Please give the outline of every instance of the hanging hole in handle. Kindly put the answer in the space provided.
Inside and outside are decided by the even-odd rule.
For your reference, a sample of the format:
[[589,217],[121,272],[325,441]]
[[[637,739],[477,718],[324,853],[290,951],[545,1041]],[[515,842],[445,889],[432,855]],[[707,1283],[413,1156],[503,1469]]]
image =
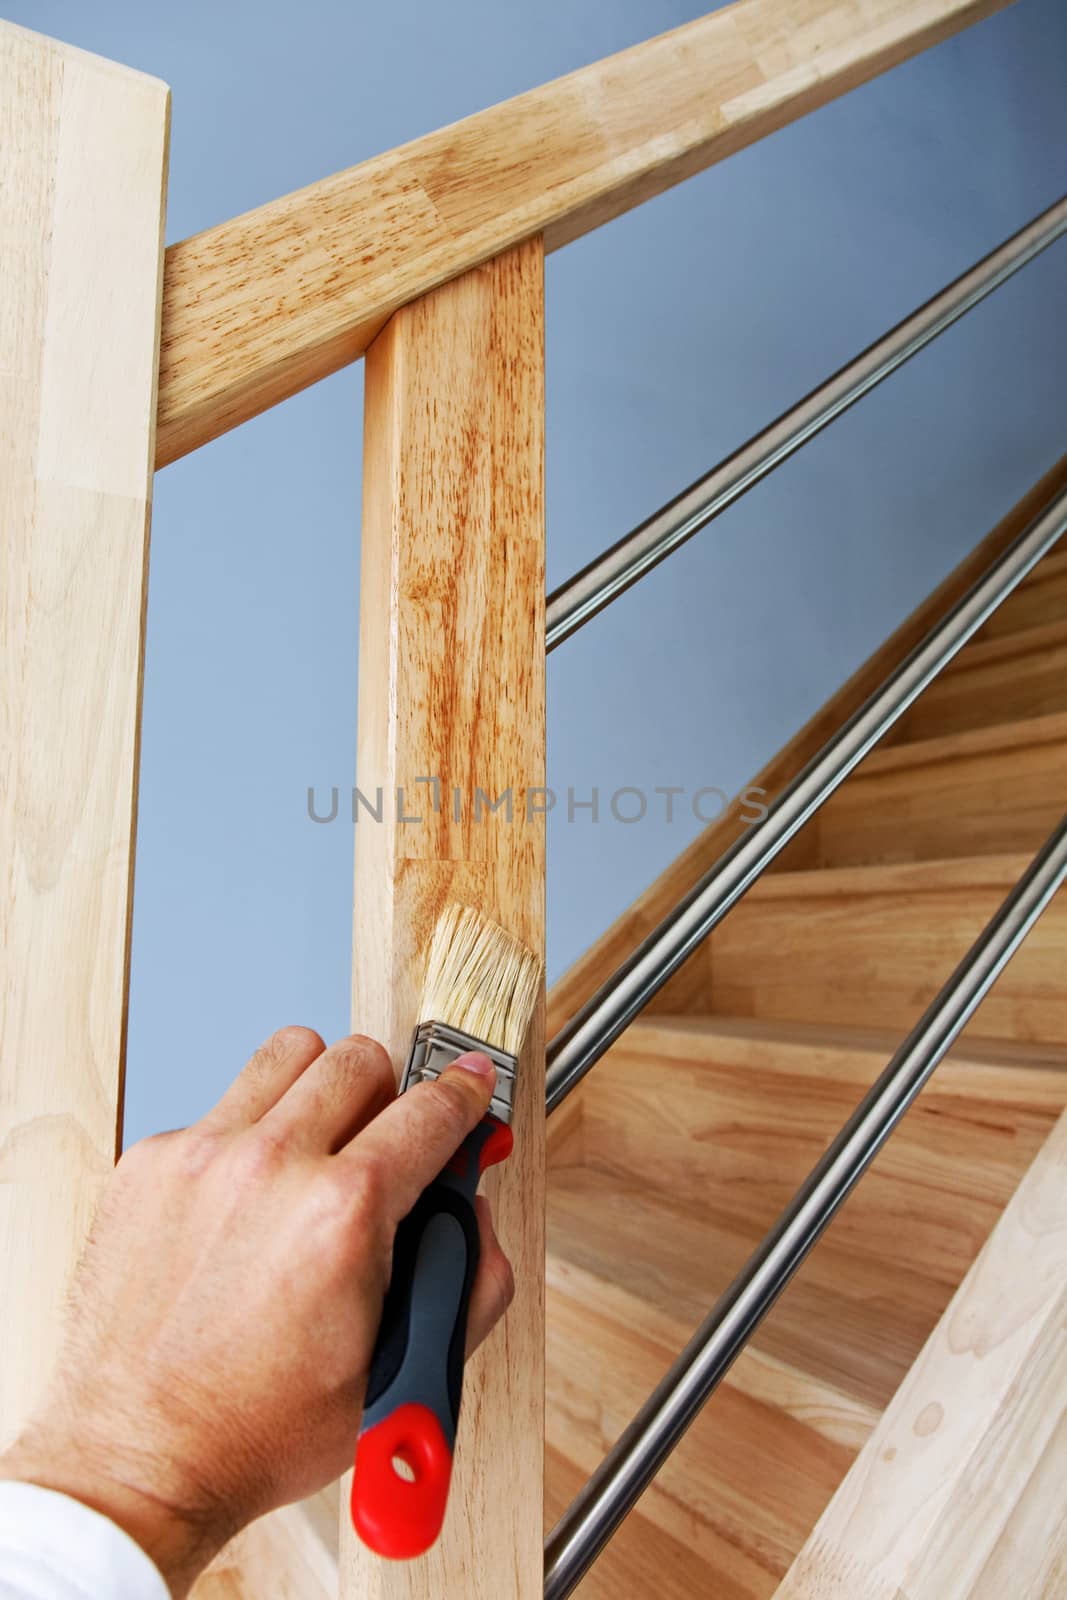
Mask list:
[[394,1453],[391,1463],[393,1470],[397,1477],[410,1484],[415,1483],[417,1475],[414,1466],[407,1457],[398,1453]]

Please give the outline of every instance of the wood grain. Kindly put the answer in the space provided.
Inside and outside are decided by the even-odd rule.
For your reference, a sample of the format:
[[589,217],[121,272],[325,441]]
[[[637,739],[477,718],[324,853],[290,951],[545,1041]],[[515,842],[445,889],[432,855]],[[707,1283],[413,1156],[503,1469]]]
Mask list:
[[[1067,485],[1067,455],[1060,460],[800,730],[751,781],[774,798],[847,719],[1036,515]],[[548,997],[548,1033],[553,1036],[744,830],[741,807],[735,806],[701,833],[553,986]],[[793,866],[815,864],[808,852],[814,848],[814,836],[804,829],[790,858]]]
[[1053,1131],[916,1363],[780,1588],[778,1600],[897,1600],[988,1600],[1009,1594],[1032,1600],[1064,1594],[1067,1575],[1067,1522],[1063,1514],[1063,1488],[1067,1474],[1067,1120],[1065,1115]]
[[[387,801],[381,824],[364,815],[357,826],[354,1025],[384,1040],[399,1071],[414,1027],[428,936],[446,901],[473,903],[542,952],[544,905],[544,785],[543,253],[535,239],[399,312],[367,355],[357,784],[372,800],[379,784]],[[342,1517],[342,1595],[361,1600],[522,1600],[542,1594],[543,1292],[544,1123],[542,1007],[520,1067],[514,1156],[486,1180],[498,1229],[515,1268],[518,1294],[506,1320],[468,1365],[449,1514],[438,1547],[416,1563],[386,1564],[359,1547]],[[510,790],[514,812],[477,810],[479,788],[492,800]],[[433,810],[433,786],[418,779],[440,780],[440,810]]]
[[362,355],[395,309],[530,237],[542,235],[553,250],[1002,7],[1008,0],[739,0],[729,6],[181,242],[167,251],[157,463],[163,465]]
[[0,310],[0,680],[0,856],[6,872],[0,898],[0,964],[4,985],[0,1047],[0,1302],[4,1307],[0,1384],[0,1443],[17,1429],[52,1359],[62,1298],[101,1184],[115,1160],[121,1111],[147,546],[153,456],[169,97],[164,83],[0,22],[0,234],[4,242],[4,282]]

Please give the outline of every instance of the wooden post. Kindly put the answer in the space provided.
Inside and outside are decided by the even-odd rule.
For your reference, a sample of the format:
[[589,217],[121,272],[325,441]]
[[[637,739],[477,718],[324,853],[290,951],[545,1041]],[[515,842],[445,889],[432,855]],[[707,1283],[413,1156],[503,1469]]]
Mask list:
[[62,1298],[102,1181],[116,1156],[121,1105],[147,543],[154,438],[169,92],[154,79],[0,22],[0,229],[4,262],[0,325],[0,775],[0,966],[4,988],[0,1034],[0,1445],[17,1430],[51,1359]]
[[[361,805],[357,825],[353,1026],[383,1039],[400,1069],[416,1016],[427,939],[443,905],[452,898],[479,906],[539,951],[543,946],[544,834],[543,251],[536,238],[398,311],[367,355],[360,642],[358,785],[380,821]],[[438,1547],[416,1563],[390,1564],[370,1555],[356,1541],[342,1512],[341,1594],[349,1600],[527,1600],[542,1594],[544,1172],[543,1013],[541,1007],[521,1067],[514,1156],[486,1180],[499,1233],[516,1269],[517,1295],[506,1320],[468,1365],[450,1508]]]

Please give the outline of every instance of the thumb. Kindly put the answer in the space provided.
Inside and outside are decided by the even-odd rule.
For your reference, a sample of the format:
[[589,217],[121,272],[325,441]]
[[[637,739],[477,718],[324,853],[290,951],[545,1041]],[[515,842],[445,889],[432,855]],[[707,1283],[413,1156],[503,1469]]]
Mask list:
[[436,1178],[467,1135],[475,1128],[488,1111],[496,1079],[495,1067],[488,1056],[472,1051],[448,1066],[438,1079],[421,1083],[394,1100],[347,1145],[341,1156],[378,1165],[390,1176],[385,1200],[389,1221],[396,1223],[412,1209],[423,1190]]

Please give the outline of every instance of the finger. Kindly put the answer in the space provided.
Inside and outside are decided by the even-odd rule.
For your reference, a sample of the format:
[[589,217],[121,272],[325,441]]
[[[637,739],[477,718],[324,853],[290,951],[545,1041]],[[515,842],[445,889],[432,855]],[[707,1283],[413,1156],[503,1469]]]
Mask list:
[[475,1202],[480,1242],[480,1259],[471,1297],[468,1320],[466,1355],[470,1356],[506,1312],[514,1296],[514,1279],[511,1265],[496,1237],[488,1201],[479,1195]]
[[297,1025],[279,1029],[261,1045],[213,1109],[202,1119],[205,1126],[220,1132],[238,1131],[257,1121],[278,1102],[325,1048],[324,1040],[314,1030]]
[[264,1128],[286,1142],[310,1152],[326,1154],[337,1150],[396,1097],[396,1082],[390,1058],[380,1043],[363,1035],[352,1035],[332,1045],[313,1062],[264,1118]]
[[394,1225],[411,1210],[422,1191],[439,1174],[468,1133],[472,1131],[487,1112],[495,1081],[495,1070],[489,1057],[473,1052],[452,1063],[436,1080],[419,1083],[391,1103],[346,1146],[341,1158],[365,1165],[368,1172],[381,1174],[380,1194],[386,1222]]

